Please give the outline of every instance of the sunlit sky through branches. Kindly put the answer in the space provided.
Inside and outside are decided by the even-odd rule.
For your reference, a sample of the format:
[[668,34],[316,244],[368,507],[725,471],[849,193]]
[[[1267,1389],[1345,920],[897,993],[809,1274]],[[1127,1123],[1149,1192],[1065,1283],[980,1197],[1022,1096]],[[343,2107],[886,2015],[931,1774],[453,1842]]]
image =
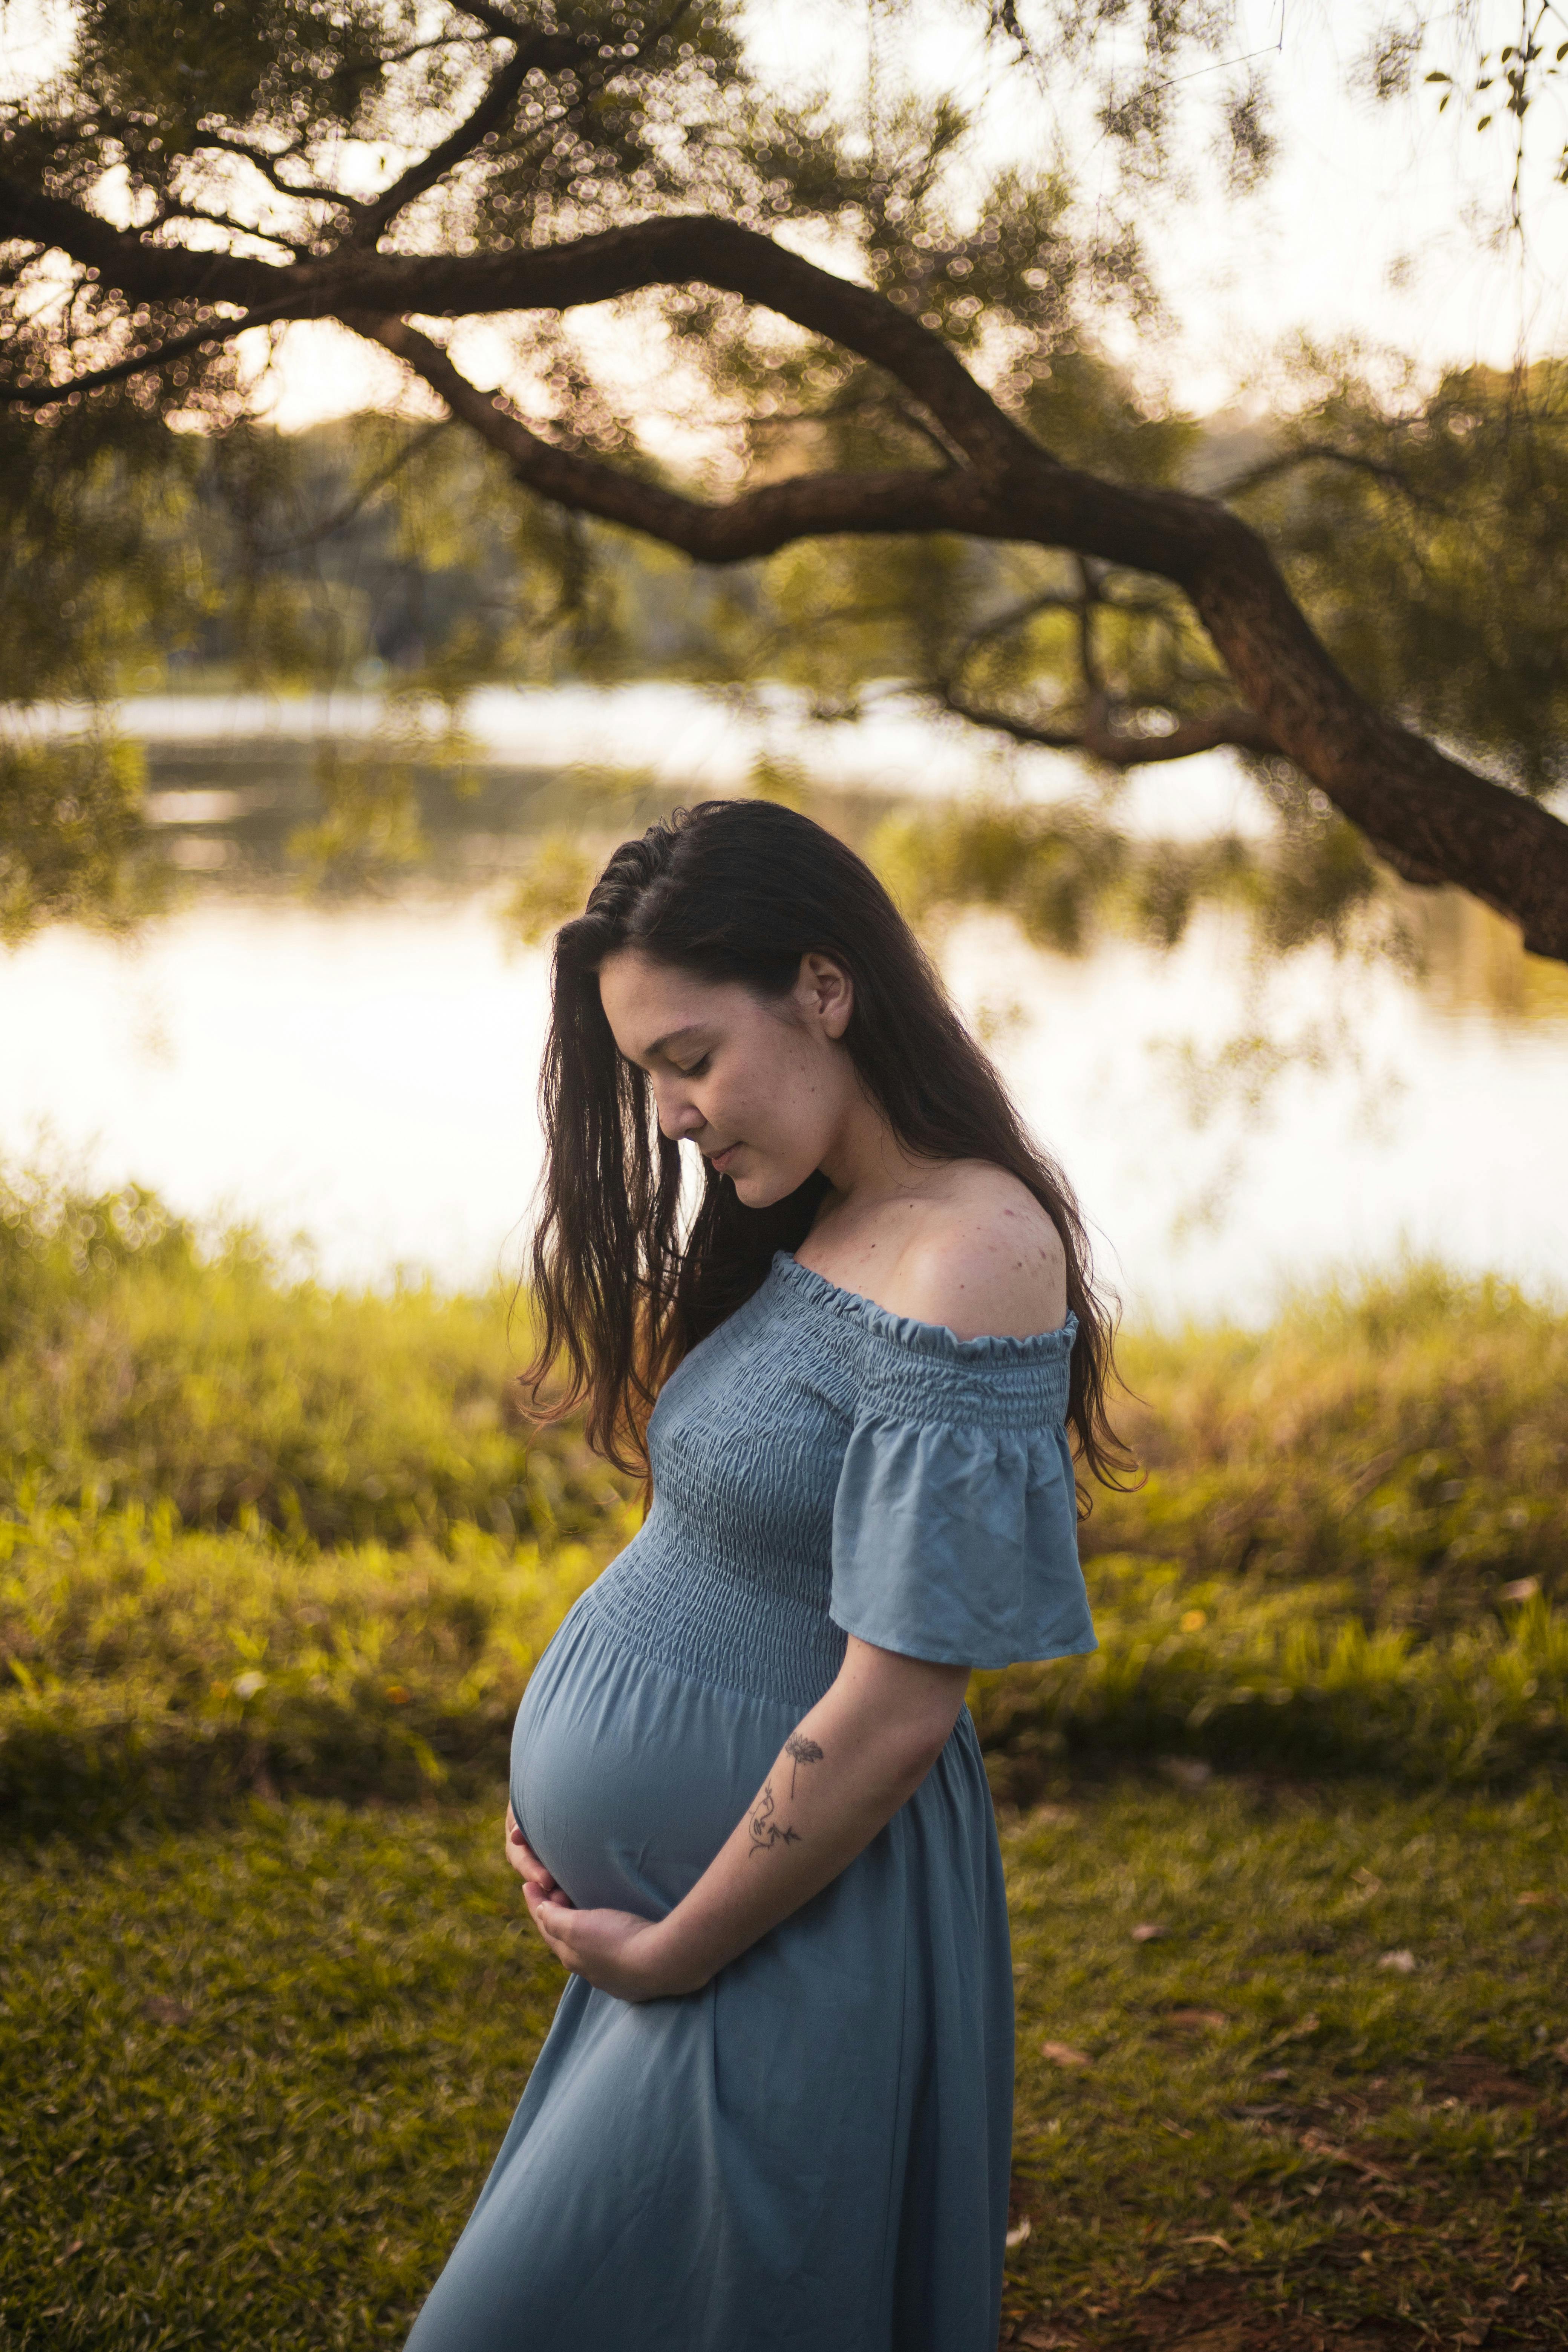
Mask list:
[[[752,0],[749,32],[767,87],[802,93],[828,87],[850,114],[892,107],[901,89],[953,91],[978,122],[977,169],[1064,160],[1087,217],[1133,211],[1169,315],[1159,329],[1107,322],[1107,341],[1148,383],[1193,413],[1271,402],[1286,352],[1303,336],[1322,346],[1354,337],[1395,377],[1405,361],[1426,382],[1446,365],[1480,360],[1496,365],[1568,348],[1568,192],[1553,179],[1568,132],[1568,80],[1544,85],[1530,119],[1521,234],[1508,227],[1515,124],[1502,110],[1484,131],[1462,97],[1439,116],[1440,88],[1423,78],[1436,67],[1473,82],[1479,56],[1519,37],[1521,17],[1512,0],[1479,0],[1432,16],[1405,96],[1378,106],[1369,92],[1368,55],[1404,19],[1393,0],[1238,0],[1218,60],[1184,56],[1173,173],[1142,194],[1122,184],[1115,145],[1098,128],[1093,91],[1072,71],[1043,71],[984,32],[984,10],[956,0]],[[277,339],[263,396],[285,427],[406,397],[396,364],[333,325],[295,324]],[[1226,106],[1251,78],[1261,86],[1278,160],[1254,194],[1230,195],[1215,142]],[[60,55],[69,12],[51,0],[9,0],[0,22],[4,87],[13,92],[37,81]],[[647,336],[607,318],[577,322],[590,354],[624,397],[642,410],[663,362]],[[511,353],[501,328],[480,321],[457,330],[456,353],[485,383],[505,381]],[[689,430],[674,416],[647,438],[674,456]],[[1549,54],[1568,29],[1552,20],[1542,36]]]

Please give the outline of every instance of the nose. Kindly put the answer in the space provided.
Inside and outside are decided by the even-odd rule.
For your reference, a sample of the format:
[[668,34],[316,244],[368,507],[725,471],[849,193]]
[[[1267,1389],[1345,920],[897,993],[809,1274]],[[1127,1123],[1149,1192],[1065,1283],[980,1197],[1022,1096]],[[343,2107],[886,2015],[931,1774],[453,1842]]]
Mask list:
[[665,1087],[656,1088],[659,1125],[663,1134],[671,1140],[684,1140],[701,1129],[705,1122],[701,1112],[689,1099]]

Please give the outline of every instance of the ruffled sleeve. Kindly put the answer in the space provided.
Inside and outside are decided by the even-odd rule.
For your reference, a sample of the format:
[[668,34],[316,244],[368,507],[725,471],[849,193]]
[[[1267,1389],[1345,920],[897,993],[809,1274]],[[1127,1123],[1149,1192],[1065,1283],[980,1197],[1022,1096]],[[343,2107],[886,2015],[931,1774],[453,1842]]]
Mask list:
[[867,1308],[863,1366],[855,1423],[837,1492],[833,1525],[832,1619],[846,1632],[879,1647],[937,1663],[992,1668],[1090,1651],[1097,1645],[1078,1554],[1075,1483],[1064,1418],[1076,1320],[1035,1339],[958,1340],[950,1331]]

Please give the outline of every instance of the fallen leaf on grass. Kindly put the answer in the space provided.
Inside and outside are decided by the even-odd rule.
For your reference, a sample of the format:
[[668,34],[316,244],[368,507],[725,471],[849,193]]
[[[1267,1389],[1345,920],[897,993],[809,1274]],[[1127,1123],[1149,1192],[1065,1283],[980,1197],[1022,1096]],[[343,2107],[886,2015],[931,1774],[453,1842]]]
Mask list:
[[1181,2008],[1167,2012],[1165,2023],[1184,2030],[1218,2030],[1230,2022],[1226,2013],[1199,2008]]
[[1379,1969],[1405,1974],[1413,1973],[1418,1965],[1413,1952],[1405,1948],[1389,1951],[1382,1955],[1375,1965]]
[[1537,1579],[1531,1575],[1511,1581],[1501,1588],[1501,1598],[1510,1601],[1525,1602],[1538,1596],[1541,1588]]
[[1568,2065],[1568,2040],[1552,2046],[1552,2054],[1563,2063]]
[[1028,2347],[1030,2352],[1071,2352],[1078,2340],[1044,2325],[1037,2323],[1025,2326],[1014,2339],[1018,2345]]
[[1300,2144],[1304,2147],[1332,2161],[1348,2166],[1363,2177],[1388,2183],[1393,2181],[1394,2176],[1382,2168],[1341,2147],[1318,2129],[1310,2128],[1300,2135]]
[[1217,2233],[1199,2233],[1185,2237],[1182,2242],[1192,2245],[1211,2244],[1215,2246],[1231,2255],[1234,2250],[1225,2238]]
[[1165,1936],[1168,1931],[1162,1924],[1142,1923],[1133,1927],[1131,1931],[1131,1939],[1136,1943],[1144,1943]]
[[1088,2067],[1092,2062],[1089,2055],[1060,2042],[1047,2040],[1040,2044],[1040,2053],[1052,2063],[1066,2067]]
[[1185,2140],[1191,2140],[1194,2136],[1192,2130],[1182,2126],[1172,2118],[1163,2118],[1161,2127]]
[[54,2267],[59,2267],[84,2249],[86,2241],[79,2239],[66,2248],[63,2252],[55,2258]]
[[1027,2240],[1031,2232],[1031,2220],[1026,2214],[1015,2227],[1008,2230],[1005,2234],[1005,2245],[1010,2250],[1019,2247]]
[[1264,2046],[1266,2050],[1271,2051],[1296,2041],[1310,2038],[1320,2031],[1321,2021],[1316,2012],[1308,2012],[1293,2026],[1282,2030],[1272,2035]]
[[157,2023],[168,2025],[178,2025],[189,2021],[195,2012],[177,2000],[163,1996],[154,1996],[143,2003],[144,2013]]
[[1521,1893],[1515,1899],[1517,1907],[1550,1908],[1554,1906],[1555,1897],[1549,1892],[1535,1890]]

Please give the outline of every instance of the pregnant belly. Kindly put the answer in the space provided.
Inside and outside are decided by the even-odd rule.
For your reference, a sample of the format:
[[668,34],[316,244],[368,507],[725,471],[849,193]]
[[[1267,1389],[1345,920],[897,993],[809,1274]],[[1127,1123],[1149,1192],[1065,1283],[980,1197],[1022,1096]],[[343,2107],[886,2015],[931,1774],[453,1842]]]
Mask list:
[[682,1897],[710,1863],[749,1805],[799,1715],[797,1706],[721,1689],[638,1656],[595,1614],[591,1595],[576,1604],[534,1670],[517,1717],[512,1748],[510,1798],[524,1835],[578,1907],[610,1906],[658,1917]]

